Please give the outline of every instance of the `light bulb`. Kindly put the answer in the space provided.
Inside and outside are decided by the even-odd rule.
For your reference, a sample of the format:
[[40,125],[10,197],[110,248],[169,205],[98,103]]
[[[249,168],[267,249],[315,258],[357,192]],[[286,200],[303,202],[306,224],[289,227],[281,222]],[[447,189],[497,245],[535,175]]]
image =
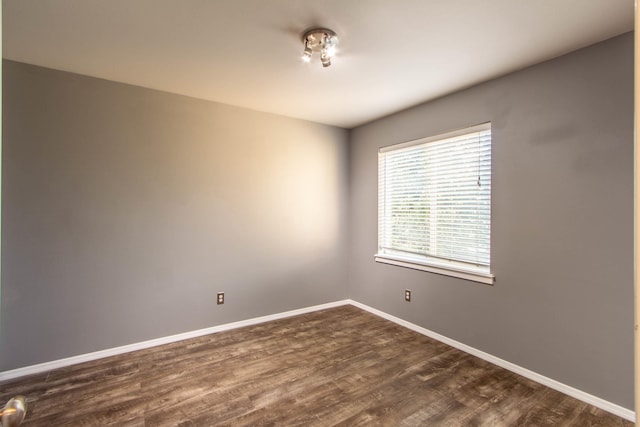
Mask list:
[[331,58],[332,57],[334,57],[336,53],[336,47],[333,45],[329,45],[326,50],[326,55]]
[[327,54],[327,52],[323,49],[321,56],[321,62],[323,67],[327,67],[331,65],[331,59]]
[[302,58],[303,62],[308,63],[310,62],[312,55],[312,50],[307,41],[305,44],[305,47]]

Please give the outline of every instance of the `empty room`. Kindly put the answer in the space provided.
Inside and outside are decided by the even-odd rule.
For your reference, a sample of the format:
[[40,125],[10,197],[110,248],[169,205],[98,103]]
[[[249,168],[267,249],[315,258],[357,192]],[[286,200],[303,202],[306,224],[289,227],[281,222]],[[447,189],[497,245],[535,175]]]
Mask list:
[[0,426],[632,426],[634,421],[634,6],[633,0],[453,1],[449,0],[2,0],[2,140],[0,330]]

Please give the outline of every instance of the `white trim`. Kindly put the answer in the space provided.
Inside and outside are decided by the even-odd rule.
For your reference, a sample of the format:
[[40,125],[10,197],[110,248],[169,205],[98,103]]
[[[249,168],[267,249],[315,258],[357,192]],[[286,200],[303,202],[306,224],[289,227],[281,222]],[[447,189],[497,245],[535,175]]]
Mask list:
[[580,390],[497,357],[432,331],[353,300],[349,300],[350,304],[409,329],[439,341],[489,362],[553,389],[604,410],[632,422],[635,422],[635,412],[631,410]]
[[321,310],[350,304],[350,300],[343,300],[289,311],[245,320],[178,334],[160,338],[89,353],[6,371],[0,373],[0,381],[41,373],[56,369],[125,353],[144,349],[206,335],[258,324]]
[[495,278],[494,274],[477,271],[465,270],[461,268],[430,264],[422,262],[404,260],[385,254],[375,254],[374,258],[376,262],[399,266],[419,270],[458,278],[486,284],[493,285]]
[[245,320],[137,343],[39,364],[2,372],[0,372],[0,382],[20,377],[49,371],[55,369],[102,358],[161,345],[210,334],[258,324],[330,308],[346,305],[352,305],[414,331],[439,341],[551,388],[630,421],[635,422],[635,412],[626,408],[592,395],[482,351],[412,323],[353,300],[348,299]]

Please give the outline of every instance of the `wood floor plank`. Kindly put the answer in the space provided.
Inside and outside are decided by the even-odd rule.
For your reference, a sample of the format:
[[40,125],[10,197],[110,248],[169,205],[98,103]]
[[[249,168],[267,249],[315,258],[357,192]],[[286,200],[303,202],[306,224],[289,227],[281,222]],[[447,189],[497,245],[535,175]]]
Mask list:
[[63,368],[46,373],[0,383],[0,402],[16,394],[27,395],[28,411],[24,426],[234,426],[537,426],[632,426],[629,422],[446,345],[351,306],[345,306],[169,344]]

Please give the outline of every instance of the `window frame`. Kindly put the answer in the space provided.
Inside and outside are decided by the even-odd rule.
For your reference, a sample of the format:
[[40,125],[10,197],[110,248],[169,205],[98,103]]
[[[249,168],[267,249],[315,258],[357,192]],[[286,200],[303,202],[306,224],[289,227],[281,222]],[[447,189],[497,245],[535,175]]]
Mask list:
[[[495,276],[492,272],[491,259],[488,266],[475,266],[468,263],[431,257],[426,255],[413,255],[406,253],[394,253],[390,251],[385,252],[381,249],[380,240],[382,222],[380,216],[381,195],[382,191],[380,177],[380,166],[382,156],[386,153],[405,149],[416,146],[425,145],[433,142],[440,141],[487,130],[491,131],[491,122],[484,123],[451,131],[428,137],[382,147],[378,151],[378,248],[374,258],[376,262],[425,271],[491,285],[495,282]],[[492,222],[489,231],[489,252],[491,245],[491,236]],[[491,133],[490,147],[493,148],[493,133]],[[493,196],[491,191],[489,198],[490,203]],[[493,160],[493,152],[490,159]]]

